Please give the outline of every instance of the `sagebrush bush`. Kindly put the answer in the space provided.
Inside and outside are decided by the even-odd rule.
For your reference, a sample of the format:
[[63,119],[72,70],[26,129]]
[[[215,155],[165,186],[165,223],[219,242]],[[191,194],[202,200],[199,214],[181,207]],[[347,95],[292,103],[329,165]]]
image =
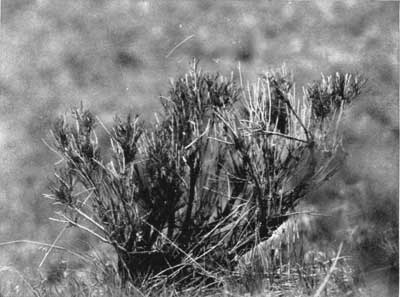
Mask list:
[[91,112],[80,107],[72,111],[75,124],[66,117],[60,117],[52,128],[53,148],[62,160],[58,165],[49,197],[61,206],[57,220],[75,226],[112,245],[118,256],[118,272],[123,282],[135,281],[148,274],[166,276],[168,280],[186,286],[204,282],[211,284],[219,281],[221,272],[233,269],[238,258],[260,242],[267,239],[287,218],[288,214],[302,198],[333,175],[343,159],[340,134],[338,128],[344,109],[360,92],[364,80],[357,76],[337,74],[315,82],[306,88],[302,98],[296,97],[292,75],[283,68],[260,77],[256,83],[245,86],[218,74],[205,73],[194,63],[190,71],[173,82],[167,96],[161,97],[162,109],[151,125],[146,124],[137,116],[129,115],[122,119],[117,117],[111,131],[104,127],[110,139],[110,147],[100,147],[95,129],[100,122]]

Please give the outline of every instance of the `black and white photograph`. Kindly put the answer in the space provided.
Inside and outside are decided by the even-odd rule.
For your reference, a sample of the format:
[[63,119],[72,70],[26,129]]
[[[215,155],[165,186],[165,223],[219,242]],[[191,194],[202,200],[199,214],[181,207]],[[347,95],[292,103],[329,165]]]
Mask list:
[[399,292],[399,1],[345,0],[247,0],[0,0],[0,297],[375,297],[398,297]]

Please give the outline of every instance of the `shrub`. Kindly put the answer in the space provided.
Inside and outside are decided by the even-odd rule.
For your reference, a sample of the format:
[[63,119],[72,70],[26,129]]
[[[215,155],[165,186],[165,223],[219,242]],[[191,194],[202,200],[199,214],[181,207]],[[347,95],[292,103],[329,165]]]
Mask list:
[[333,175],[343,159],[340,134],[338,128],[344,109],[359,93],[364,81],[357,76],[337,74],[315,82],[305,89],[303,98],[296,98],[292,75],[283,68],[260,77],[255,84],[243,86],[218,74],[204,73],[195,62],[189,72],[172,83],[168,95],[161,98],[162,110],[151,125],[147,125],[137,116],[128,115],[125,119],[117,118],[111,131],[104,127],[110,139],[110,147],[100,147],[96,133],[96,125],[100,122],[91,112],[80,107],[72,111],[75,124],[64,116],[55,121],[52,131],[52,148],[63,160],[58,165],[49,197],[61,206],[57,220],[75,226],[112,245],[118,256],[118,272],[123,282],[135,281],[148,274],[158,274],[185,286],[198,282],[214,283],[219,280],[220,272],[233,269],[236,259],[261,241],[266,240],[286,219],[288,214],[302,198]]

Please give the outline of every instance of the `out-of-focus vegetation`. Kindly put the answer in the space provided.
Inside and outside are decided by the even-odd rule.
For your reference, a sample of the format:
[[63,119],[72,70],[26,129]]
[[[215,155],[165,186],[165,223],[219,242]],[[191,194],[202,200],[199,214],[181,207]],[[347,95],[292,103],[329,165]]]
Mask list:
[[[350,155],[345,167],[330,185],[309,198],[309,204],[322,211],[339,207],[363,211],[359,223],[369,247],[360,251],[359,256],[365,267],[372,270],[382,264],[376,254],[374,234],[381,234],[391,225],[398,229],[398,62],[398,2],[352,1],[332,2],[315,0],[306,2],[250,1],[243,2],[219,1],[64,1],[2,0],[1,22],[0,113],[0,147],[2,153],[0,183],[0,240],[5,241],[24,238],[50,242],[60,231],[48,222],[51,210],[41,195],[48,186],[42,177],[49,176],[56,160],[40,140],[46,137],[53,117],[82,102],[96,112],[107,125],[116,113],[122,113],[130,108],[146,116],[158,109],[157,96],[167,88],[167,77],[175,77],[184,71],[193,56],[199,58],[204,68],[228,73],[236,68],[239,60],[245,78],[252,80],[256,74],[285,62],[293,70],[299,85],[319,77],[319,72],[358,71],[369,78],[369,89],[362,100],[352,110],[344,125],[345,145]],[[35,246],[22,244],[21,248],[1,249],[0,265],[37,264],[43,256]],[[337,234],[335,229],[348,221],[339,219],[320,224],[333,239]],[[178,43],[192,35],[188,40],[169,54]],[[73,247],[76,241],[63,243]]]

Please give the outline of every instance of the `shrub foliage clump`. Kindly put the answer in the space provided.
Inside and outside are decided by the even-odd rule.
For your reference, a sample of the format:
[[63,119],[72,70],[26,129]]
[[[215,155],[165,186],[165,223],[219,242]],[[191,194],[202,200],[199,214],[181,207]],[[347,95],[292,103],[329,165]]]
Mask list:
[[101,122],[89,111],[80,107],[72,111],[74,122],[63,116],[55,122],[52,131],[52,147],[62,159],[57,168],[49,197],[61,205],[57,220],[77,227],[113,246],[118,256],[118,271],[123,283],[137,280],[148,273],[155,274],[185,285],[193,285],[193,281],[218,281],[221,272],[233,269],[238,258],[260,242],[266,240],[286,219],[289,213],[302,198],[333,175],[343,159],[340,134],[338,127],[344,109],[359,93],[364,81],[357,76],[337,74],[313,83],[306,89],[302,98],[296,97],[292,75],[283,68],[259,77],[256,83],[243,86],[218,74],[203,73],[195,63],[188,73],[172,83],[167,97],[161,97],[162,109],[152,125],[145,125],[138,116],[127,115],[124,119],[116,117],[114,127],[110,130],[103,126],[110,139],[110,147],[100,147],[95,129]]

